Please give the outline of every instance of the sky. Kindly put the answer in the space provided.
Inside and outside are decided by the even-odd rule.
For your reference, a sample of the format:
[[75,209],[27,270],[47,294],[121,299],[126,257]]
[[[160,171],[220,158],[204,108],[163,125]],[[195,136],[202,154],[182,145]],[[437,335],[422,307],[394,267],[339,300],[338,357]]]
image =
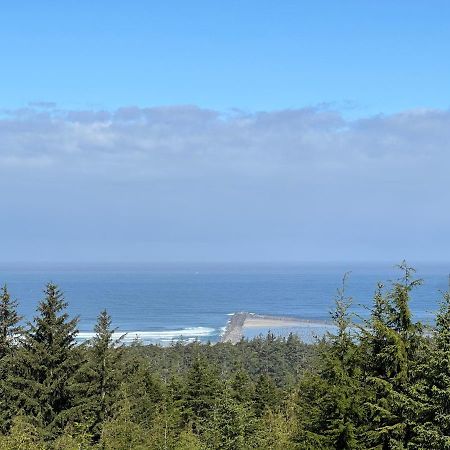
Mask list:
[[446,1],[235,1],[222,2],[198,1],[10,1],[0,4],[0,215],[0,262],[85,262],[254,261],[277,262],[302,261],[449,261],[450,77],[450,3]]

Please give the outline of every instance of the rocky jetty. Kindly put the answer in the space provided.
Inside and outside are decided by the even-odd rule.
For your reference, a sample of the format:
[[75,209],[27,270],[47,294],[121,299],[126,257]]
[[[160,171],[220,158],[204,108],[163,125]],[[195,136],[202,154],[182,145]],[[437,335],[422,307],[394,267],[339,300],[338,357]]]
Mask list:
[[245,312],[239,312],[233,314],[230,318],[228,322],[225,330],[221,337],[220,342],[229,342],[234,344],[240,341],[244,337],[243,329],[245,321],[250,314],[251,313]]

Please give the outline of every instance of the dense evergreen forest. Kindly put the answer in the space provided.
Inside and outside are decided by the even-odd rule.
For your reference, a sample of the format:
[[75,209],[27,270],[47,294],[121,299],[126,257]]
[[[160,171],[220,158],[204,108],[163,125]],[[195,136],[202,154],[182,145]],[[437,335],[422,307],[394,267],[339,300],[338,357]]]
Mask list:
[[115,449],[175,449],[179,450],[222,449],[450,449],[450,292],[443,293],[435,327],[427,329],[412,318],[409,306],[410,293],[422,283],[414,277],[414,270],[402,263],[400,279],[386,287],[380,284],[375,288],[372,305],[365,318],[353,318],[350,301],[345,292],[345,280],[338,292],[332,318],[338,329],[313,345],[306,345],[293,335],[282,339],[271,334],[234,345],[228,344],[177,343],[169,347],[139,344],[124,346],[114,339],[111,319],[106,311],[100,312],[92,341],[80,345],[76,343],[77,319],[68,316],[62,292],[53,284],[47,284],[35,318],[25,326],[17,311],[17,303],[4,286],[0,293],[0,449]]

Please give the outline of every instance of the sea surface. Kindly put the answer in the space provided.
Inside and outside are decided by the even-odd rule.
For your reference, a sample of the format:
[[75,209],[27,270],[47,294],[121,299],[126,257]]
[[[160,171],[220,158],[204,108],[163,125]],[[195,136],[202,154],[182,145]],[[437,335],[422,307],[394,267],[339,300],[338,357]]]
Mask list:
[[[6,283],[12,295],[19,300],[21,314],[29,321],[36,315],[37,302],[42,299],[44,284],[50,281],[57,283],[64,293],[70,315],[79,316],[80,341],[91,337],[97,317],[101,310],[107,309],[119,334],[127,333],[124,340],[129,342],[137,338],[146,343],[169,344],[180,339],[217,342],[231,313],[242,311],[273,315],[290,316],[317,322],[329,321],[337,289],[341,287],[343,274],[350,271],[346,284],[346,295],[353,297],[353,312],[362,317],[367,316],[367,308],[370,304],[378,281],[389,285],[389,280],[395,280],[401,275],[392,264],[372,264],[352,263],[330,264],[300,264],[144,264],[34,265],[0,265],[0,283]],[[431,324],[442,292],[447,290],[450,264],[418,264],[416,276],[424,280],[424,284],[413,292],[411,306],[415,319]],[[305,329],[279,329],[274,331],[279,334],[292,331],[304,336]],[[246,330],[246,337],[252,337],[268,331],[263,329]],[[324,330],[314,325],[305,331],[310,334],[312,327],[318,335]]]

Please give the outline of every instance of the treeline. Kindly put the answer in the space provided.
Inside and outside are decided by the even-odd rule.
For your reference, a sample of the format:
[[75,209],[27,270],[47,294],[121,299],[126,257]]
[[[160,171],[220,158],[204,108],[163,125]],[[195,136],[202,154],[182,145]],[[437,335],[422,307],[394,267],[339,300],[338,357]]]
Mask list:
[[283,338],[270,335],[236,344],[175,344],[169,347],[135,344],[126,347],[113,338],[114,329],[106,310],[99,315],[93,339],[81,345],[76,344],[77,320],[68,316],[64,299],[56,285],[48,284],[33,321],[22,327],[16,303],[5,286],[0,293],[0,449],[180,449],[233,449],[450,449],[450,292],[443,293],[435,328],[427,330],[412,318],[409,305],[411,291],[420,285],[411,267],[401,264],[402,277],[387,288],[379,284],[375,292],[372,306],[366,319],[352,320],[351,299],[345,295],[345,280],[338,294],[332,317],[338,331],[311,345],[306,345],[293,335]]

